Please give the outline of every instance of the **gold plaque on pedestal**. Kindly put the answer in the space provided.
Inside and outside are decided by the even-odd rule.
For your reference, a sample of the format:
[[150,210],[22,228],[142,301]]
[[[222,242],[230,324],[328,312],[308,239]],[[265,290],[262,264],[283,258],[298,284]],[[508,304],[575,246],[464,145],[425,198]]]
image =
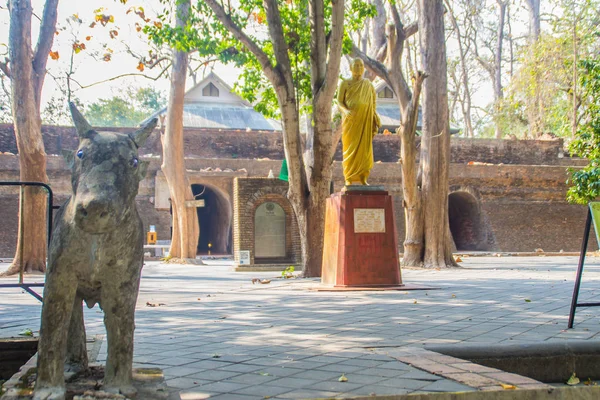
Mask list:
[[354,211],[354,233],[385,233],[385,210],[377,208],[356,208]]

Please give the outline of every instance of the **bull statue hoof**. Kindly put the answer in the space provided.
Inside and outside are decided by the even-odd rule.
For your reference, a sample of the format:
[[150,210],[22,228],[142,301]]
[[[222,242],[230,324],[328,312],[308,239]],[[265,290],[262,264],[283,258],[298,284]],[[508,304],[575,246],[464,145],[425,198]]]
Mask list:
[[138,150],[144,143],[156,125],[156,118],[149,122],[132,134],[95,131],[71,102],[71,113],[79,138],[78,149],[64,153],[72,172],[72,194],[57,213],[53,228],[48,260],[38,352],[35,399],[64,399],[65,363],[73,372],[88,368],[85,330],[83,318],[83,302],[91,306],[98,303],[105,314],[108,349],[104,380],[108,389],[128,396],[136,392],[131,384],[133,356],[134,315],[143,263],[143,225],[137,210],[135,200],[140,182],[144,177],[148,163],[138,160]]
[[66,395],[66,391],[64,387],[46,387],[44,388],[36,389],[34,393],[33,400],[64,400]]

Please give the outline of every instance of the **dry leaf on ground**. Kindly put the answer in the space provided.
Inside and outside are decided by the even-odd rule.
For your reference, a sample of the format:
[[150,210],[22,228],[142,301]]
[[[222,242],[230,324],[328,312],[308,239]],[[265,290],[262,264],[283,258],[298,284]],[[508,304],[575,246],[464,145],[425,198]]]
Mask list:
[[348,382],[348,378],[344,375],[346,374],[342,374],[338,380],[340,382]]
[[580,379],[577,377],[575,372],[573,372],[573,373],[566,383],[567,385],[571,385],[572,386],[576,385],[580,383]]
[[515,390],[517,386],[508,384],[500,383],[500,387],[501,385],[503,389],[508,390]]

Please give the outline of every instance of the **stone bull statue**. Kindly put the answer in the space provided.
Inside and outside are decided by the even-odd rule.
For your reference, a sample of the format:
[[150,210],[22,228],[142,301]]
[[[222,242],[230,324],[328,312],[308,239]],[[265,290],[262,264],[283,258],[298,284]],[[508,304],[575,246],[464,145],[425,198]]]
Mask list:
[[135,390],[131,384],[133,350],[134,316],[143,262],[143,226],[137,210],[135,200],[139,184],[145,174],[147,163],[138,160],[138,148],[142,146],[156,125],[156,118],[131,135],[109,132],[96,132],[71,102],[71,113],[79,138],[79,148],[74,152],[65,153],[65,157],[71,168],[73,194],[57,213],[49,254],[49,260],[42,312],[40,339],[38,350],[37,378],[34,394],[35,400],[65,399],[64,370],[78,371],[87,368],[86,340],[83,316],[82,300],[91,308],[98,303],[104,312],[108,349],[103,390],[126,395],[135,395]]

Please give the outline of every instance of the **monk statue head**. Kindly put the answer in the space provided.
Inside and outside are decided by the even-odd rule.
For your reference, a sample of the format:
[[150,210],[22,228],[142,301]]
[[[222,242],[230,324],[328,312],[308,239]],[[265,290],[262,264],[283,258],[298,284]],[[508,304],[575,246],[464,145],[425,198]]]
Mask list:
[[365,67],[364,69],[364,64],[362,60],[358,58],[357,58],[352,61],[350,68],[352,73],[352,77],[355,79],[361,79],[364,73]]

